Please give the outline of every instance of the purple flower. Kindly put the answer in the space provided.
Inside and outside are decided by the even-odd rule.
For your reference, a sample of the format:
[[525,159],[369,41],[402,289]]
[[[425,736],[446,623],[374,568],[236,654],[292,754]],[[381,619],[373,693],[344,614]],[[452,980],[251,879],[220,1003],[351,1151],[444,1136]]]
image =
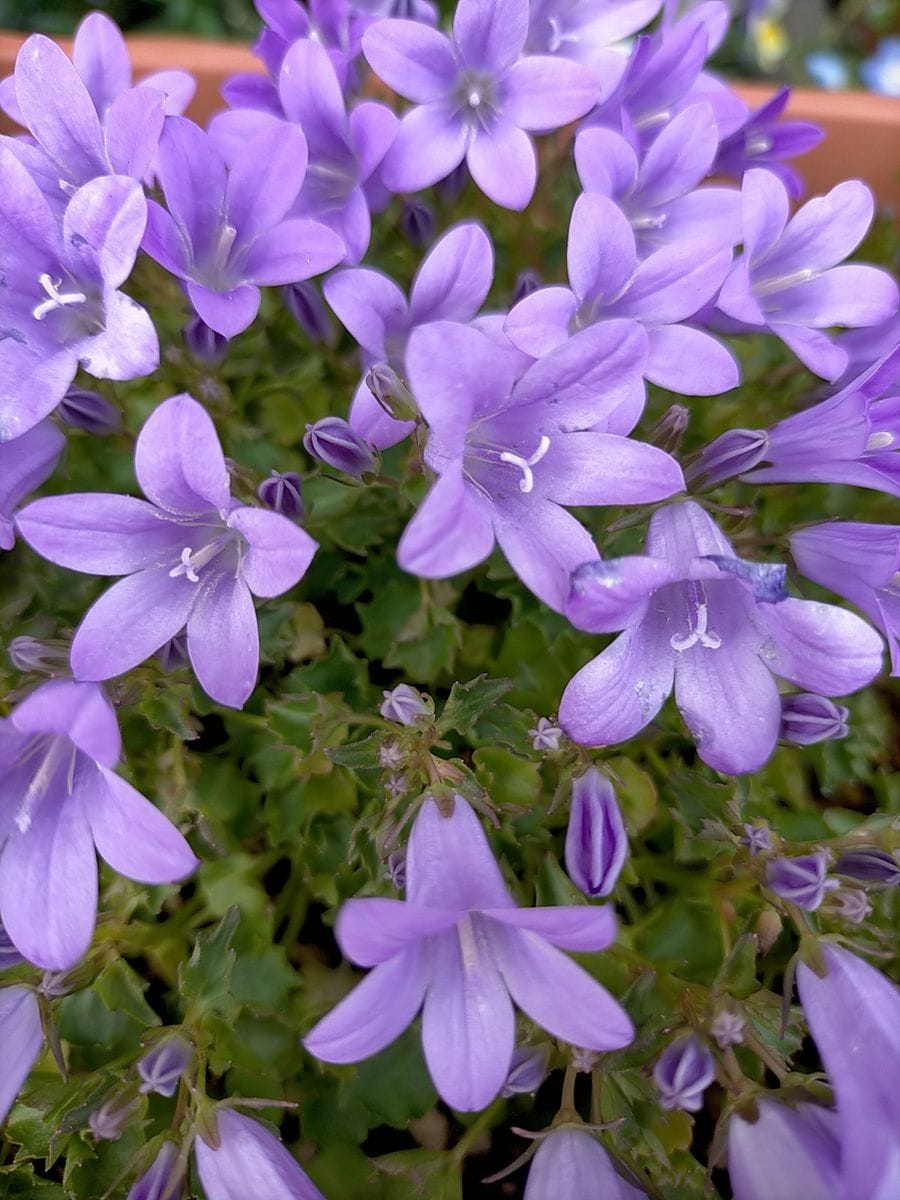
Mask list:
[[97,392],[79,388],[70,388],[60,402],[57,411],[58,417],[67,425],[98,436],[106,436],[119,431],[122,424],[120,412],[111,402]]
[[0,441],[0,550],[11,550],[15,543],[14,511],[19,502],[44,482],[52,474],[65,445],[65,437],[51,421],[44,420],[10,442]]
[[543,1139],[531,1163],[525,1189],[524,1200],[585,1200],[589,1197],[601,1197],[605,1200],[646,1200],[646,1194],[625,1181],[616,1171],[608,1155],[587,1129],[563,1127],[551,1130]]
[[148,501],[120,495],[94,493],[46,498],[28,505],[17,518],[21,535],[39,554],[62,566],[97,575],[127,575],[101,596],[84,617],[72,643],[72,669],[78,679],[108,679],[138,665],[186,627],[188,653],[200,683],[215,701],[240,708],[252,692],[258,671],[259,639],[253,596],[274,597],[290,589],[304,576],[317,544],[288,518],[264,509],[239,505],[231,499],[228,471],[212,421],[197,402],[184,393],[163,402],[147,420],[137,440],[134,470]]
[[401,683],[391,690],[382,692],[384,699],[379,710],[384,718],[405,726],[415,726],[420,717],[430,716],[433,710],[425,701],[420,693],[405,683]]
[[456,795],[450,817],[443,816],[434,800],[426,799],[413,826],[407,851],[407,901],[376,898],[352,899],[342,907],[335,932],[346,957],[373,970],[304,1040],[309,1052],[328,1062],[353,1062],[374,1054],[394,1040],[424,1006],[422,1036],[428,1069],[442,1098],[455,1109],[471,1111],[485,1107],[500,1091],[509,1073],[514,1047],[514,1002],[556,1038],[593,1049],[617,1049],[631,1042],[634,1030],[625,1012],[601,986],[557,949],[600,950],[615,937],[615,919],[610,907],[517,908],[503,880],[477,817],[462,797]]
[[780,738],[799,746],[809,746],[823,741],[844,739],[848,734],[848,722],[849,711],[846,707],[835,704],[826,697],[808,693],[796,693],[780,697],[782,708]]
[[632,322],[608,322],[583,332],[529,367],[517,380],[512,358],[498,351],[497,341],[476,329],[441,321],[413,331],[406,357],[410,385],[430,430],[424,460],[439,478],[401,537],[397,558],[403,569],[427,578],[447,578],[475,566],[489,555],[497,541],[518,576],[540,599],[560,612],[572,569],[597,553],[590,535],[562,506],[651,502],[675,494],[683,485],[680,467],[661,450],[614,433],[584,430],[612,416],[624,422],[624,433],[632,428],[643,400],[640,373],[646,345],[641,328]]
[[129,1091],[114,1094],[91,1112],[88,1123],[91,1133],[96,1140],[115,1140],[120,1137],[125,1127],[137,1112],[138,1099]]
[[730,478],[751,470],[766,458],[769,441],[768,433],[758,430],[732,429],[721,435],[705,446],[685,470],[685,477],[690,482],[701,481],[704,489],[711,488]]
[[175,1034],[155,1042],[153,1046],[137,1063],[138,1073],[143,1081],[139,1089],[141,1093],[155,1092],[165,1097],[173,1096],[182,1076],[189,1066],[192,1055],[192,1047],[182,1036]]
[[146,311],[119,290],[131,273],[147,221],[147,205],[139,184],[123,176],[99,177],[78,190],[68,202],[61,219],[53,213],[31,176],[6,145],[0,145],[0,253],[5,283],[0,300],[2,394],[0,398],[0,442],[18,437],[50,413],[64,396],[79,366],[97,377],[124,380],[151,373],[158,366],[159,350],[155,329]]
[[680,1109],[690,1112],[697,1112],[702,1107],[704,1091],[715,1080],[715,1063],[706,1045],[693,1035],[688,1035],[671,1043],[657,1062],[653,1071],[654,1082],[660,1095],[660,1104],[663,1109]]
[[[405,377],[405,350],[413,328],[443,319],[466,323],[477,315],[490,289],[494,267],[493,248],[486,232],[477,222],[465,222],[449,230],[436,243],[420,265],[411,286],[409,301],[390,278],[369,268],[338,271],[327,279],[323,289],[330,305],[361,347],[364,366],[383,363],[401,378]],[[393,420],[362,379],[356,390],[349,419],[358,432],[381,450],[395,444],[414,428],[412,422]]]
[[552,752],[559,750],[563,731],[546,718],[541,717],[538,721],[537,726],[528,732],[532,739],[532,746],[534,750],[542,750]]
[[834,867],[835,873],[859,880],[872,886],[887,887],[900,885],[900,864],[893,854],[874,848],[867,847],[856,850],[849,850],[840,855]]
[[851,1197],[885,1200],[900,1194],[900,1143],[896,1137],[900,1122],[900,990],[875,968],[845,949],[823,942],[819,943],[828,974],[822,979],[801,961],[797,969],[797,986],[807,1021],[834,1090],[842,1151],[841,1182],[835,1200]]
[[174,1200],[177,1195],[177,1185],[184,1169],[179,1167],[179,1150],[177,1144],[167,1139],[162,1145],[152,1165],[132,1186],[126,1200]]
[[712,171],[741,180],[745,172],[754,167],[765,167],[780,178],[792,198],[799,198],[804,190],[801,176],[783,161],[805,153],[820,143],[824,136],[824,131],[812,123],[780,119],[790,99],[790,88],[783,87],[769,100],[754,112],[750,113],[741,127],[720,142]]
[[598,657],[581,670],[567,686],[560,705],[560,724],[574,741],[589,745],[607,745],[626,740],[652,721],[671,692],[696,742],[701,760],[724,773],[737,774],[758,769],[772,754],[780,731],[781,707],[775,676],[822,695],[843,695],[867,685],[879,671],[882,659],[881,639],[864,621],[837,607],[783,596],[784,567],[742,561],[708,515],[692,500],[656,511],[651,519],[647,537],[647,555],[587,564],[574,575],[566,613],[577,627],[596,632],[626,630]]
[[247,1200],[251,1197],[268,1200],[326,1200],[278,1138],[259,1123],[229,1108],[219,1107],[216,1112],[215,1119],[217,1146],[201,1134],[195,1142],[194,1147],[198,1174],[208,1200]]
[[546,354],[583,328],[620,317],[642,324],[647,330],[650,351],[643,372],[647,379],[669,389],[703,396],[729,390],[739,382],[738,365],[728,349],[705,331],[685,324],[718,290],[731,265],[731,245],[716,235],[683,239],[664,245],[640,262],[632,223],[612,199],[598,193],[580,195],[573,209],[569,228],[567,257],[570,286],[542,288],[518,303],[511,311],[503,329],[515,346],[535,358]]
[[414,246],[420,249],[426,248],[433,240],[435,229],[435,217],[433,209],[422,201],[411,200],[404,202],[400,218],[400,226],[408,241]]
[[302,483],[299,475],[294,472],[283,473],[273,470],[268,478],[258,486],[257,495],[262,504],[273,511],[298,522],[303,518]]
[[783,181],[770,171],[754,168],[743,176],[743,250],[722,287],[716,306],[724,313],[747,328],[767,328],[788,345],[809,370],[833,382],[847,368],[847,355],[823,330],[835,325],[862,326],[878,324],[897,310],[898,287],[887,272],[867,265],[838,265],[859,246],[873,219],[873,199],[870,190],[857,179],[840,183],[826,195],[812,199],[790,218],[790,197]]
[[569,821],[565,845],[566,870],[577,887],[589,897],[608,896],[613,889],[628,854],[628,839],[614,789],[608,778],[595,768],[591,768],[573,781]]
[[772,846],[771,832],[767,825],[756,826],[745,823],[743,827],[744,835],[740,840],[741,844],[745,845],[748,849],[751,857],[755,857],[759,854],[771,851]]
[[44,1040],[37,994],[30,988],[17,985],[0,989],[0,1056],[4,1067],[0,1075],[0,1126],[4,1122],[9,1111],[39,1055]]
[[740,240],[740,193],[736,188],[698,187],[710,173],[718,145],[718,134],[711,106],[697,103],[685,109],[664,126],[642,157],[624,136],[607,128],[582,129],[575,141],[575,160],[584,191],[604,195],[614,201],[630,222],[641,258],[670,242],[687,239],[718,239],[722,245],[733,245]]
[[536,1046],[527,1046],[515,1049],[506,1080],[501,1090],[501,1094],[505,1099],[517,1094],[535,1093],[548,1075],[549,1049],[547,1043]]
[[849,1194],[842,1191],[840,1184],[840,1164],[841,1148],[837,1118],[832,1110],[805,1103],[794,1108],[761,1098],[756,1100],[756,1112],[754,1121],[738,1112],[733,1115],[728,1125],[728,1169],[734,1200],[807,1200],[850,1200]]
[[312,424],[308,424],[303,439],[303,446],[311,456],[333,468],[358,478],[376,469],[376,461],[371,447],[344,419],[337,417],[325,417]]
[[69,674],[69,648],[67,643],[60,641],[43,642],[27,636],[12,638],[8,646],[9,661],[18,671],[42,673],[51,676]]
[[93,933],[97,907],[97,868],[95,850],[117,872],[140,882],[158,884],[180,881],[194,870],[198,862],[184,838],[168,819],[115,771],[122,750],[116,716],[101,687],[93,683],[53,680],[44,683],[0,722],[0,792],[3,814],[0,829],[0,918],[14,944],[28,960],[48,970],[62,971],[71,967],[87,950]]
[[872,906],[864,890],[855,888],[842,888],[834,892],[830,900],[829,910],[837,919],[856,924],[861,924],[872,914]]
[[1,923],[0,924],[0,970],[4,970],[25,962],[26,960],[18,951]]
[[791,552],[799,570],[807,577],[842,596],[861,609],[884,634],[890,650],[893,676],[900,675],[900,526],[881,525],[850,522],[834,522],[801,529],[789,537]]
[[260,306],[259,286],[284,284],[304,279],[331,268],[345,256],[345,245],[331,230],[312,220],[286,219],[304,181],[307,163],[306,141],[298,128],[270,124],[245,142],[228,169],[211,138],[190,120],[175,118],[168,120],[160,142],[157,172],[169,210],[151,201],[143,249],[185,284],[190,303],[206,324],[228,339],[248,328]]
[[660,0],[631,0],[627,3],[610,3],[606,0],[530,0],[528,35],[525,48],[528,54],[556,55],[577,60],[593,69],[601,87],[600,98],[605,99],[620,81],[628,65],[628,60],[619,44],[653,20],[660,8]]
[[363,50],[373,70],[386,84],[417,105],[405,115],[383,165],[383,180],[393,192],[416,192],[446,177],[464,159],[478,187],[498,205],[522,211],[533,196],[537,175],[535,148],[527,132],[548,132],[583,116],[597,100],[598,86],[588,68],[563,59],[546,56],[522,57],[529,29],[529,0],[459,0],[453,17],[453,38],[413,21],[380,21],[363,34]]
[[746,1023],[743,1017],[738,1013],[723,1007],[718,1011],[710,1024],[709,1029],[710,1034],[722,1050],[729,1046],[743,1043]]
[[808,911],[814,911],[819,908],[826,893],[839,887],[838,881],[827,879],[829,857],[824,850],[808,855],[790,858],[776,858],[766,862],[766,881],[769,888],[779,896]]

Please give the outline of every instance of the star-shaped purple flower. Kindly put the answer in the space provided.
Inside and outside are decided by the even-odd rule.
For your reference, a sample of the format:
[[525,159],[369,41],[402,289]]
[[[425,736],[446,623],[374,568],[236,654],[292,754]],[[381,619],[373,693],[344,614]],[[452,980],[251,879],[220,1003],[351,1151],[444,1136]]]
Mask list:
[[158,884],[180,881],[194,870],[198,862],[184,838],[166,817],[114,771],[122,751],[116,716],[100,685],[52,679],[27,696],[0,725],[0,915],[13,943],[28,960],[50,971],[67,970],[81,958],[90,944],[96,918],[98,887],[95,849],[115,871],[139,882]]
[[587,564],[574,575],[566,613],[577,627],[595,632],[624,631],[607,649],[575,675],[563,694],[559,712],[560,725],[576,743],[605,746],[632,738],[654,718],[672,691],[704,762],[727,774],[755,771],[770,757],[779,736],[781,708],[775,676],[825,696],[844,695],[869,684],[882,667],[882,640],[865,621],[835,606],[784,597],[785,568],[737,559],[731,545],[697,503],[688,501],[658,510],[651,519],[647,537],[647,555]]
[[20,501],[47,479],[54,469],[65,445],[65,437],[51,421],[43,421],[24,434],[10,442],[0,442],[0,550],[11,550],[15,544],[14,511]]
[[537,175],[536,154],[528,132],[548,132],[583,116],[595,102],[600,88],[591,70],[569,60],[540,55],[523,57],[529,26],[529,0],[459,0],[453,19],[453,38],[413,21],[390,20],[377,23],[363,34],[363,51],[375,73],[394,90],[417,105],[402,118],[398,135],[384,162],[383,177],[387,186],[397,192],[415,192],[445,178],[465,159],[475,183],[499,206],[523,210],[533,196]]
[[424,1003],[422,1034],[427,1067],[443,1099],[455,1109],[470,1111],[486,1107],[505,1084],[513,1054],[515,1029],[513,1001],[542,1028],[571,1044],[595,1050],[617,1049],[630,1043],[634,1031],[626,1013],[606,990],[559,950],[599,950],[609,945],[615,937],[615,917],[610,908],[581,906],[519,909],[508,891],[476,815],[461,796],[455,796],[449,816],[443,815],[433,799],[426,799],[411,832],[406,862],[406,901],[382,898],[356,898],[345,903],[338,917],[336,933],[344,954],[358,965],[375,968],[303,1041],[310,1053],[328,1062],[355,1062],[382,1050],[408,1026]]
[[240,505],[231,499],[228,469],[212,422],[200,405],[188,395],[178,395],[160,405],[143,426],[135,451],[135,471],[147,500],[112,494],[83,494],[44,498],[30,504],[18,515],[18,532],[39,553],[59,565],[97,575],[127,575],[99,598],[83,619],[72,644],[72,669],[78,679],[105,680],[138,665],[186,627],[188,655],[200,682],[213,700],[240,708],[252,692],[258,671],[259,639],[253,596],[274,597],[290,589],[304,576],[317,544],[289,518],[264,509]]
[[778,176],[783,182],[792,198],[799,198],[805,190],[801,176],[783,160],[806,153],[820,143],[824,136],[823,130],[814,124],[802,121],[780,120],[790,98],[790,88],[783,87],[768,101],[754,112],[750,113],[742,126],[719,144],[715,162],[714,172],[728,175],[740,180],[749,168],[764,167]]
[[182,118],[170,118],[160,142],[157,171],[169,211],[151,200],[143,249],[186,284],[187,294],[196,312],[209,327],[229,339],[247,328],[256,316],[260,301],[259,287],[300,281],[333,267],[345,256],[345,246],[333,231],[314,221],[286,218],[304,182],[307,159],[306,141],[299,129],[270,121],[248,141],[227,168],[212,139],[192,122]]

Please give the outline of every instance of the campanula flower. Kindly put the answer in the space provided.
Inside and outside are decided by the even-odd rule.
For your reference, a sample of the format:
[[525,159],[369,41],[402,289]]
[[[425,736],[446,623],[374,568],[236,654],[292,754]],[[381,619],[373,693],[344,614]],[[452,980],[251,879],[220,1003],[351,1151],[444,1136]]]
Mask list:
[[890,887],[900,885],[900,864],[892,853],[874,848],[863,847],[859,849],[846,851],[839,856],[834,867],[836,873],[879,887]]
[[829,858],[824,850],[804,856],[771,859],[766,864],[766,881],[769,888],[778,895],[807,911],[814,911],[819,908],[827,892],[836,889],[839,881],[827,878]]
[[386,719],[405,726],[414,726],[420,717],[430,716],[433,710],[426,702],[420,693],[405,683],[401,683],[391,690],[383,691],[383,701],[379,709],[380,714]]
[[838,705],[826,697],[802,692],[781,696],[782,708],[780,738],[799,746],[813,745],[823,741],[844,739],[849,733],[848,724],[849,711],[846,707]]
[[143,1093],[154,1092],[166,1097],[173,1096],[180,1080],[190,1063],[192,1054],[191,1045],[177,1033],[158,1040],[137,1063],[137,1070],[142,1080],[139,1091]]
[[179,1164],[179,1150],[177,1144],[170,1140],[165,1140],[151,1166],[132,1186],[126,1200],[168,1200],[177,1195],[177,1185],[182,1175],[182,1168]]
[[840,1169],[841,1144],[837,1117],[833,1110],[802,1102],[796,1108],[758,1097],[754,1114],[734,1113],[728,1125],[728,1169],[734,1200],[833,1200],[849,1200],[849,1195],[841,1190]]
[[785,160],[806,153],[820,143],[824,136],[824,131],[813,123],[781,119],[790,98],[790,88],[784,86],[759,108],[750,114],[740,128],[719,143],[712,173],[728,175],[740,181],[746,171],[754,167],[764,167],[778,176],[784,184],[792,198],[797,199],[803,194],[804,189],[801,177]]
[[65,437],[51,421],[44,420],[10,442],[0,441],[0,550],[11,550],[15,543],[14,512],[21,500],[43,483],[53,472],[65,445]]
[[628,854],[628,839],[614,789],[609,779],[596,768],[591,768],[573,781],[569,820],[565,844],[565,867],[573,882],[589,897],[608,896],[613,889]]
[[307,425],[303,440],[304,447],[311,456],[335,469],[360,479],[367,472],[375,471],[376,461],[371,446],[342,418],[329,416]]
[[551,1130],[543,1139],[531,1163],[525,1189],[524,1200],[585,1200],[589,1197],[601,1197],[605,1200],[646,1200],[646,1193],[630,1184],[617,1173],[607,1153],[587,1129],[562,1127]]
[[715,1080],[715,1064],[708,1047],[693,1034],[673,1041],[664,1051],[653,1070],[653,1079],[660,1096],[661,1107],[665,1109],[680,1109],[690,1112],[697,1112],[702,1107],[704,1091]]
[[279,1139],[258,1122],[229,1108],[221,1107],[216,1110],[215,1120],[217,1145],[213,1145],[201,1134],[194,1143],[197,1172],[208,1200],[247,1200],[251,1197],[268,1200],[326,1200]]

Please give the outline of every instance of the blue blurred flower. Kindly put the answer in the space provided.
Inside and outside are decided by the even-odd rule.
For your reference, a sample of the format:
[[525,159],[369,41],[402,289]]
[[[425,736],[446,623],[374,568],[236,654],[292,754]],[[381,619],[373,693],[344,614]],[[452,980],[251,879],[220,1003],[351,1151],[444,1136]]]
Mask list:
[[900,99],[900,37],[890,37],[882,40],[879,44],[874,55],[860,64],[859,73],[864,84],[871,91]]

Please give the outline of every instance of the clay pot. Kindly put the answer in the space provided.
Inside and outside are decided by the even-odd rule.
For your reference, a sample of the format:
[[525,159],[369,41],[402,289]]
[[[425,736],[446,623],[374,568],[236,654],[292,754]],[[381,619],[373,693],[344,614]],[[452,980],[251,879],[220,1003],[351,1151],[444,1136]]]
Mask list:
[[[820,194],[846,178],[863,178],[872,188],[880,204],[900,210],[900,103],[891,98],[860,91],[827,92],[815,89],[794,89],[787,112],[790,117],[817,122],[828,134],[821,145],[797,161],[811,194]],[[222,106],[220,89],[225,80],[237,72],[263,72],[263,68],[245,45],[191,38],[137,36],[128,38],[136,79],[158,69],[178,67],[191,71],[198,81],[197,95],[187,114],[202,124]],[[0,79],[13,71],[16,53],[26,34],[0,34]],[[766,83],[736,83],[735,90],[755,109],[773,94],[774,86]],[[61,39],[61,44],[68,50],[71,40]],[[7,123],[2,131],[12,132],[14,128]]]

